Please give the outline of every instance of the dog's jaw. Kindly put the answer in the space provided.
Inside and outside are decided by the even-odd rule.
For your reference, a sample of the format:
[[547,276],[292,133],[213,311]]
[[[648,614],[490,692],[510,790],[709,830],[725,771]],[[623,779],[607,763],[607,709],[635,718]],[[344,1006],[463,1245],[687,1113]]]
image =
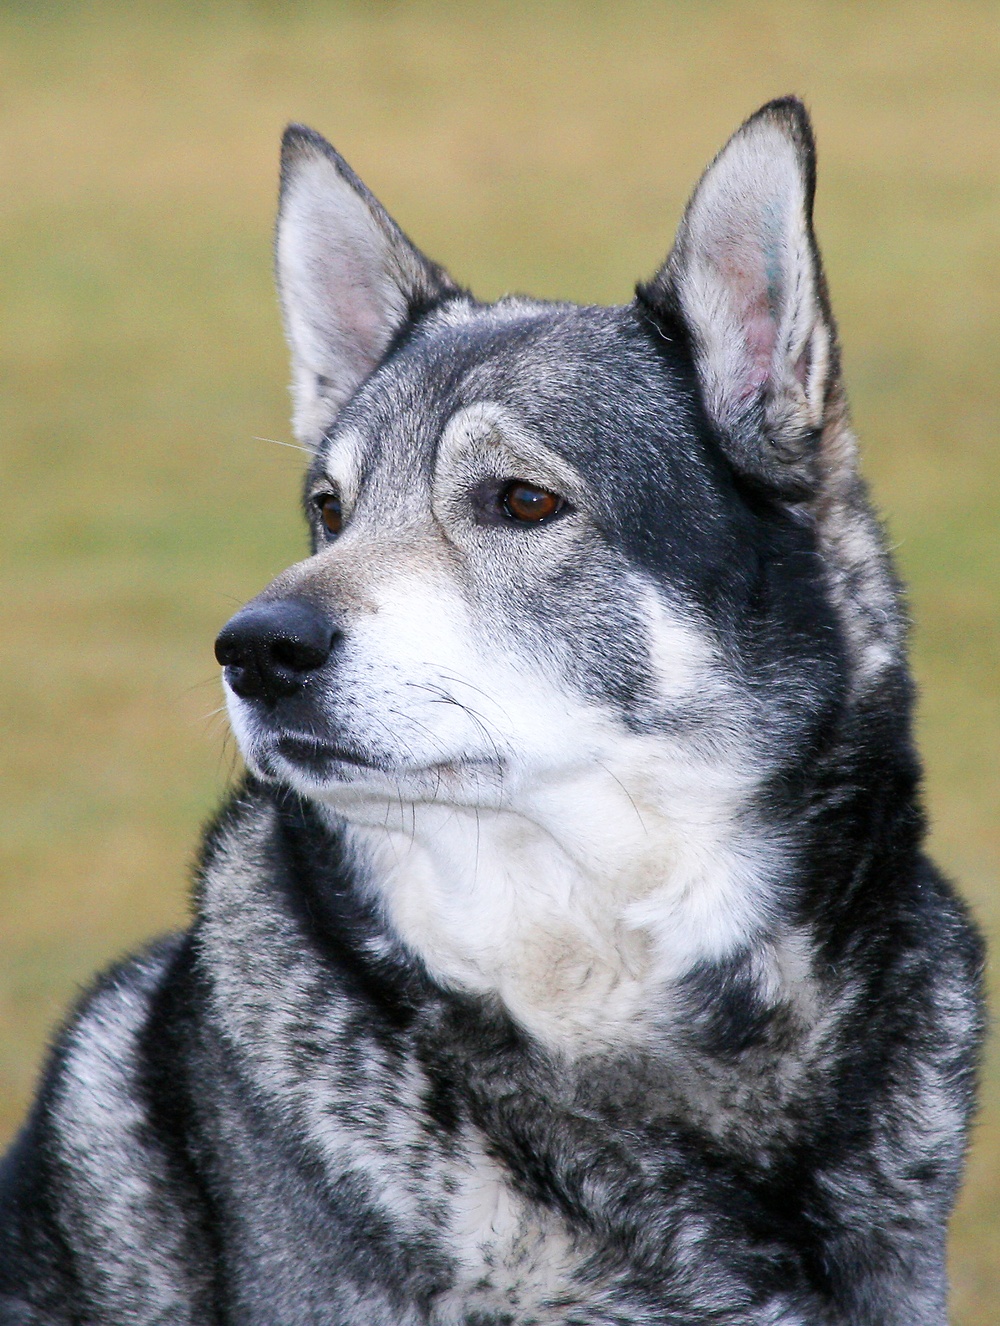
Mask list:
[[788,867],[781,846],[746,827],[734,831],[733,805],[748,793],[704,766],[692,805],[691,760],[686,760],[683,789],[664,743],[643,737],[623,742],[619,733],[615,752],[534,783],[514,780],[505,794],[505,808],[366,798],[358,786],[326,801],[329,815],[355,852],[359,877],[383,909],[392,928],[438,980],[452,987],[497,995],[520,1023],[546,1043],[564,1052],[585,1053],[662,1034],[671,1018],[671,988],[697,965],[725,959],[754,940],[768,925],[774,885]]
[[[262,778],[288,786],[323,809],[354,849],[364,883],[383,907],[390,926],[438,980],[453,987],[497,995],[522,1024],[546,1042],[575,1053],[650,1037],[670,1019],[671,988],[699,964],[723,961],[769,932],[790,851],[771,827],[766,839],[749,810],[768,770],[759,732],[733,716],[747,713],[706,634],[669,607],[650,585],[638,580],[633,590],[648,632],[650,691],[660,709],[634,731],[612,709],[573,692],[541,667],[512,672],[499,654],[469,653],[473,637],[458,603],[442,616],[463,626],[452,639],[419,626],[430,614],[412,584],[380,600],[380,609],[358,628],[355,659],[342,664],[343,698],[325,719],[318,709],[308,732],[295,735],[229,693],[233,727],[249,764]],[[391,750],[377,736],[394,728],[400,736]],[[475,676],[479,685],[465,693],[456,679]],[[475,722],[457,701],[473,705]]]

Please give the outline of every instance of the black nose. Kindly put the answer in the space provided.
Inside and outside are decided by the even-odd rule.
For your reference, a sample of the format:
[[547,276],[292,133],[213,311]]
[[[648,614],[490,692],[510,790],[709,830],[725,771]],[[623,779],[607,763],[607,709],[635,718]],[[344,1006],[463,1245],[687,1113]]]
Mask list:
[[338,633],[330,619],[311,604],[299,598],[252,602],[235,615],[220,632],[215,643],[215,657],[226,669],[226,678],[233,690],[242,698],[259,698],[271,704],[300,690],[308,675],[322,666],[329,657]]

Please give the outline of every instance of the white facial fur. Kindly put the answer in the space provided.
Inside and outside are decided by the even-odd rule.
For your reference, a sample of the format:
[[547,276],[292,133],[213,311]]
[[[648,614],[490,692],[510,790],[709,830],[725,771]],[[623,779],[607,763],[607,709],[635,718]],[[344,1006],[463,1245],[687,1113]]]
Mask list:
[[[495,406],[485,402],[453,417],[440,445],[432,505],[443,534],[370,537],[360,525],[288,574],[291,589],[309,584],[314,595],[335,582],[349,619],[336,673],[335,724],[338,738],[392,765],[387,772],[355,767],[322,780],[273,755],[283,778],[345,823],[359,866],[399,934],[440,980],[480,991],[496,991],[521,1021],[549,1042],[581,1048],[646,1032],[665,1011],[663,989],[697,962],[726,956],[743,945],[768,921],[765,879],[775,878],[781,847],[763,841],[747,810],[762,773],[749,730],[735,725],[733,687],[709,635],[636,574],[626,587],[645,629],[653,687],[667,730],[631,732],[613,710],[581,695],[562,673],[557,656],[526,643],[497,613],[483,612],[482,581],[499,575],[497,535],[462,516],[458,496],[482,469],[515,474],[574,496],[583,491],[580,476]],[[515,533],[507,559],[542,557],[547,568],[571,553],[582,534],[573,517],[545,532]],[[263,734],[231,695],[233,725],[250,765],[261,764]],[[334,443],[329,477],[348,486],[358,467],[351,437]]]

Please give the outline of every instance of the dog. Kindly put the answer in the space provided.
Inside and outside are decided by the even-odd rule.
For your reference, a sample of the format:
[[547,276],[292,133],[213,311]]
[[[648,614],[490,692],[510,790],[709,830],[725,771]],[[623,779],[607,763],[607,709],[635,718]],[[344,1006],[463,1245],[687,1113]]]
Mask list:
[[765,105],[736,132],[696,185],[668,260],[625,307],[585,307],[512,296],[483,305],[419,252],[326,140],[292,125],[283,140],[276,268],[293,368],[294,432],[312,456],[303,496],[313,549],[231,619],[216,640],[231,720],[249,771],[205,836],[192,927],[113,968],[85,997],[54,1045],[33,1112],[3,1166],[0,1319],[7,1326],[146,1324],[261,1326],[927,1326],[946,1322],[945,1228],[961,1174],[983,1026],[981,939],[958,897],[925,855],[900,590],[858,469],[824,276],[813,232],[814,142],[803,104],[788,97]]

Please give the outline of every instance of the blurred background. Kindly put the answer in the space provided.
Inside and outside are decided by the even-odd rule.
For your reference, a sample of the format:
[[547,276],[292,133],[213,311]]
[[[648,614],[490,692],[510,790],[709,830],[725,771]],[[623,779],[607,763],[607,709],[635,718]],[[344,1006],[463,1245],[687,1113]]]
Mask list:
[[[997,942],[1000,601],[998,424],[1000,420],[1000,7],[995,3],[609,3],[291,3],[21,4],[0,2],[0,483],[0,771],[0,1142],[19,1124],[50,1032],[89,975],[116,954],[185,918],[187,875],[198,832],[233,772],[211,642],[227,616],[305,548],[297,507],[301,457],[289,444],[286,358],[270,276],[278,139],[288,119],[304,120],[328,135],[416,241],[484,297],[512,289],[582,301],[619,302],[663,259],[682,205],[703,166],[740,121],[765,99],[794,90],[812,107],[820,146],[818,221],[866,465],[909,589],[933,847]],[[954,1320],[962,1326],[994,1326],[1000,1294],[1000,1061],[989,1059],[967,1182],[952,1234]]]

